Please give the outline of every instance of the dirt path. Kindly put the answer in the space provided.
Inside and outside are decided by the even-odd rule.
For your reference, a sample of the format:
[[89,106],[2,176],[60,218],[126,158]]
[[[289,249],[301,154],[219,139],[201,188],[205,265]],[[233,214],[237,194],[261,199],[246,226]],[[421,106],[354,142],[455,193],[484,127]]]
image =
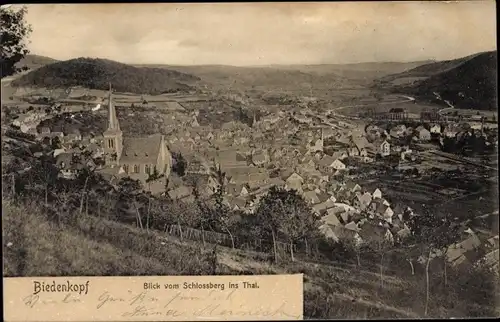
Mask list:
[[356,302],[367,306],[372,307],[386,311],[393,312],[409,318],[420,318],[421,316],[411,311],[401,309],[379,302],[371,301],[353,297],[348,295],[334,292],[335,293],[330,293],[330,295],[347,301]]

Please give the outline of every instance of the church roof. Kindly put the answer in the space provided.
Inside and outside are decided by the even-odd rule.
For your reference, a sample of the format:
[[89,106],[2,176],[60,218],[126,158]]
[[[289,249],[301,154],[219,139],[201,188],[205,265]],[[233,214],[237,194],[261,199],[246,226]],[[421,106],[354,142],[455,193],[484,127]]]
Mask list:
[[121,163],[133,162],[144,163],[156,163],[158,156],[160,152],[160,148],[162,140],[162,134],[156,134],[148,137],[136,138],[128,138],[126,136],[123,140],[123,151],[120,160]]

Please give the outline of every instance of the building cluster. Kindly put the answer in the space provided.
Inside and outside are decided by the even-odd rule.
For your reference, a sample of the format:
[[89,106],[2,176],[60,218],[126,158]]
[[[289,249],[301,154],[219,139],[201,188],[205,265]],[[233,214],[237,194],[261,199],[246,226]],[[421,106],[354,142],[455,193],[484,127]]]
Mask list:
[[[414,128],[395,123],[385,130],[373,124],[360,131],[330,113],[321,114],[305,107],[271,111],[250,126],[234,121],[224,123],[220,128],[199,125],[199,111],[186,109],[180,103],[162,104],[161,116],[165,135],[159,134],[143,137],[129,137],[121,130],[110,90],[108,101],[108,123],[105,132],[86,137],[75,128],[63,132],[37,125],[51,115],[45,112],[33,111],[13,121],[22,132],[34,134],[39,140],[57,147],[52,151],[63,177],[73,177],[81,167],[93,167],[109,180],[117,182],[120,178],[127,177],[141,181],[145,189],[155,193],[166,192],[170,198],[187,202],[194,202],[192,183],[170,173],[174,162],[171,151],[182,155],[187,161],[186,175],[196,175],[197,189],[201,196],[210,196],[219,185],[213,173],[216,167],[224,171],[224,202],[230,209],[254,213],[260,200],[274,186],[296,191],[310,204],[315,216],[321,217],[321,233],[334,240],[349,239],[357,243],[389,242],[393,243],[411,233],[405,222],[414,215],[411,209],[392,204],[384,198],[380,189],[368,191],[348,177],[353,164],[373,163],[378,158],[396,156],[400,161],[415,160],[416,153],[409,148],[412,142],[428,142],[434,137],[456,137],[465,130],[452,123],[443,124],[435,123],[424,124]],[[391,119],[404,121],[408,116],[398,109],[393,109]],[[465,261],[463,252],[453,250],[454,261]],[[464,243],[463,249],[469,249],[469,244],[478,244],[473,241]],[[154,172],[160,177],[151,179]],[[485,131],[476,131],[485,136]]]

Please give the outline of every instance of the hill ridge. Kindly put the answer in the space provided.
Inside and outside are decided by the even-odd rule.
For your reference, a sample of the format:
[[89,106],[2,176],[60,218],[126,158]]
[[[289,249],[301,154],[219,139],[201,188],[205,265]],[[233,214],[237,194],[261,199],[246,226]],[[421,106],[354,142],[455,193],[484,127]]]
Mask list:
[[109,82],[113,84],[114,89],[118,91],[145,94],[159,94],[167,92],[189,91],[193,88],[187,84],[197,82],[199,78],[192,75],[169,69],[137,67],[107,59],[97,58],[82,57],[63,61],[58,61],[41,67],[27,74],[12,82],[13,86],[18,87],[27,86],[52,88],[57,87],[64,87],[81,86],[93,89],[107,90],[109,87]]
[[426,101],[442,104],[441,100],[437,102],[434,92],[439,93],[443,101],[448,100],[453,105],[458,108],[485,110],[495,110],[497,100],[496,93],[497,79],[496,75],[497,63],[497,50],[478,53],[453,60],[443,61],[420,66],[408,71],[383,77],[375,81],[374,86],[385,88],[397,93],[407,94]]

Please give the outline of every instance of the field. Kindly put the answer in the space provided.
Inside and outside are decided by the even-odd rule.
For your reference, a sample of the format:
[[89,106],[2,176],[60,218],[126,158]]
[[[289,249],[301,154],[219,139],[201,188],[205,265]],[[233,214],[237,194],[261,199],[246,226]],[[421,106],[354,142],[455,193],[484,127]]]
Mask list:
[[414,102],[410,102],[404,101],[404,98],[399,101],[394,102],[392,99],[386,102],[380,102],[366,103],[367,106],[356,106],[340,110],[342,114],[349,115],[353,116],[368,112],[369,111],[375,113],[385,113],[389,112],[392,108],[400,108],[404,109],[408,113],[418,114],[424,111],[436,111],[442,108],[440,106],[423,102],[418,101]]
[[490,119],[493,117],[498,117],[498,111],[496,110],[492,111],[484,110],[464,109],[461,109],[456,108],[448,110],[446,114],[454,114],[456,111],[458,115],[470,116],[474,116],[479,115],[484,116]]
[[390,83],[393,85],[402,85],[411,84],[425,79],[428,77],[402,77],[391,81]]
[[438,216],[446,214],[451,214],[461,222],[471,217],[489,213],[498,210],[498,206],[495,188],[495,184],[473,173],[465,174],[454,174],[454,172],[445,171],[437,174],[428,175],[421,177],[412,177],[400,175],[384,175],[378,174],[372,178],[366,178],[366,182],[362,186],[371,192],[378,188],[382,191],[383,195],[394,205],[402,205],[409,206],[417,212],[422,211],[424,205],[431,209]]

